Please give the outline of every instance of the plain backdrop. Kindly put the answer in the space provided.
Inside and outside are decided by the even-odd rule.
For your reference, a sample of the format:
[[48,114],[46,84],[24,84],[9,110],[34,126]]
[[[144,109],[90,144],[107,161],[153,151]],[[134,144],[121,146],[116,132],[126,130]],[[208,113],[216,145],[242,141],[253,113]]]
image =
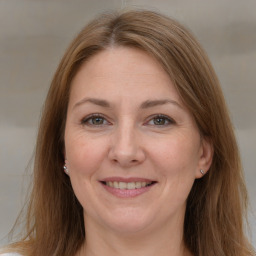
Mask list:
[[[190,28],[207,51],[220,80],[230,110],[241,152],[252,208],[255,213],[256,206],[256,99],[256,67],[256,0],[217,0],[213,1],[209,0],[129,0],[125,1],[115,0],[0,0],[0,240],[0,245],[8,241],[4,237],[12,226],[23,204],[31,170],[34,148],[41,108],[51,80],[60,59],[71,40],[89,20],[103,11],[116,10],[133,7],[146,8],[162,12],[178,20]],[[250,214],[250,224],[252,228],[252,241],[256,246],[256,229],[255,218]]]

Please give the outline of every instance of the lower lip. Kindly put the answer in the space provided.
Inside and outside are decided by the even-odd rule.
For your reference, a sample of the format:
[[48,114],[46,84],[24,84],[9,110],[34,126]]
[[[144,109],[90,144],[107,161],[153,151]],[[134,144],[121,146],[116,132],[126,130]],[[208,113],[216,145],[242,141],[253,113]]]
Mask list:
[[155,184],[153,184],[149,186],[141,188],[133,189],[119,189],[111,187],[108,186],[102,183],[101,183],[106,190],[112,194],[118,197],[123,198],[130,198],[138,196],[147,192],[154,187]]

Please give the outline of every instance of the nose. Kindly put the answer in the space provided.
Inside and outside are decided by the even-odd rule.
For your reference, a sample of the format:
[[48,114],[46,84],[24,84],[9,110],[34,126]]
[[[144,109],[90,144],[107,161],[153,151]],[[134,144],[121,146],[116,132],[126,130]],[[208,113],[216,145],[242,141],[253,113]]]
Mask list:
[[111,144],[109,152],[109,159],[114,163],[118,164],[122,167],[126,168],[140,164],[145,160],[145,153],[143,149],[143,144],[139,135],[135,128],[134,129],[133,125],[128,124],[124,124],[116,129],[111,136]]

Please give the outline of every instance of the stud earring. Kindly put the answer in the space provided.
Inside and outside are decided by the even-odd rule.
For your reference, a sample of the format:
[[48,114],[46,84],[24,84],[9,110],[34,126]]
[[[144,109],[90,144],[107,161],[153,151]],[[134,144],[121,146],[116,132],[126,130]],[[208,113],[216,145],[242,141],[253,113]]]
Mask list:
[[200,170],[200,174],[201,172],[202,176],[205,174],[203,170],[201,168]]
[[67,175],[69,175],[69,171],[66,165],[66,163],[63,167],[64,171]]

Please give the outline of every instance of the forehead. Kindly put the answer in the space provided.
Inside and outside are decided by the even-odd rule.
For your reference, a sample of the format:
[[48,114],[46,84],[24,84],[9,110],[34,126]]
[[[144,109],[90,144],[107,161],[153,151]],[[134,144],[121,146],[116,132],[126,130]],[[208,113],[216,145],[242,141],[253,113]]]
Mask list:
[[96,54],[83,64],[79,71],[77,75],[83,70],[90,76],[106,75],[120,73],[125,74],[129,74],[133,73],[135,75],[148,75],[148,76],[157,74],[161,76],[161,77],[165,76],[165,79],[169,80],[170,79],[168,75],[164,70],[158,61],[157,61],[146,52],[142,50],[136,48],[126,47],[122,47],[114,47],[108,48]]
[[88,94],[90,96],[103,96],[114,95],[118,96],[122,91],[124,95],[127,91],[132,96],[132,92],[136,95],[141,94],[153,98],[163,95],[170,94],[177,100],[179,99],[176,89],[175,89],[169,76],[162,67],[160,63],[144,51],[138,49],[125,47],[113,47],[100,52],[92,57],[82,65],[72,82],[71,94],[71,98],[78,98],[84,94]]

